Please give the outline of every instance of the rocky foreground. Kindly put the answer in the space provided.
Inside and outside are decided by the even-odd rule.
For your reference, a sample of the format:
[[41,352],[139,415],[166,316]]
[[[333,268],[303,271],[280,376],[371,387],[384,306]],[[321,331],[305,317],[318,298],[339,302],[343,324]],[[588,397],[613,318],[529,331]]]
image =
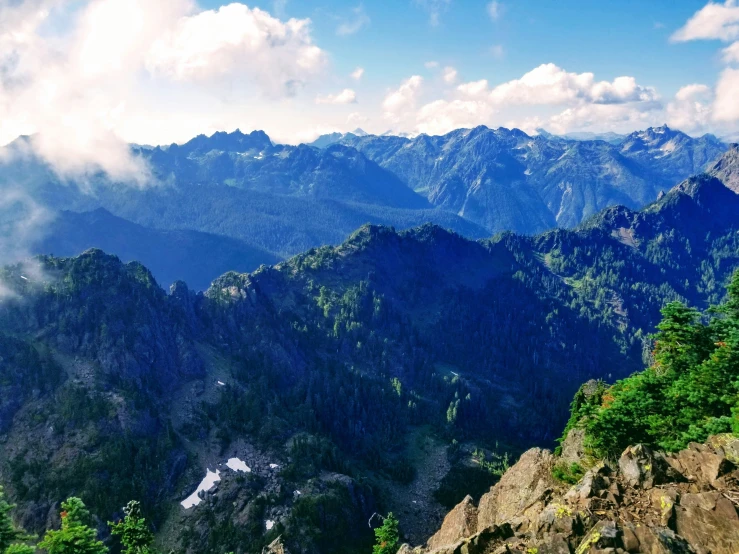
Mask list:
[[736,554],[739,550],[739,439],[728,435],[711,437],[706,444],[691,444],[688,449],[672,454],[655,452],[643,445],[629,446],[616,463],[598,462],[590,468],[576,485],[570,487],[554,480],[551,470],[564,459],[538,448],[529,450],[476,505],[469,495],[447,515],[439,531],[422,547],[402,546],[398,554],[498,554],[509,553],[544,554],[646,553],[653,554],[693,553],[698,554]]

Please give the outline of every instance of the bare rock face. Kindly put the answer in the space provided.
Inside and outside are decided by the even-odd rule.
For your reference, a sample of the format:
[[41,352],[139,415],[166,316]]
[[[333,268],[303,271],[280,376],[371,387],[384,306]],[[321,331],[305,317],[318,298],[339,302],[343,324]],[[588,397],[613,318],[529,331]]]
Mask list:
[[739,440],[728,434],[710,438],[706,444],[691,444],[688,449],[668,456],[642,445],[627,448],[619,460],[618,467],[603,463],[594,465],[577,484],[568,489],[551,477],[551,471],[557,460],[549,451],[538,449],[529,450],[480,501],[477,509],[469,496],[450,512],[441,528],[424,547],[412,548],[406,545],[400,550],[405,554],[725,554],[739,554],[739,470],[735,464],[739,459]]
[[472,498],[468,495],[463,501],[454,508],[449,513],[445,518],[439,531],[429,539],[428,544],[429,549],[437,549],[444,546],[451,546],[463,539],[474,535],[477,531],[477,509],[474,504]]
[[585,436],[585,430],[580,428],[571,428],[562,444],[561,461],[569,465],[575,463],[582,464],[585,456],[584,440]]
[[551,474],[554,457],[550,451],[535,448],[524,453],[516,464],[510,468],[490,492],[482,496],[478,509],[478,529],[502,524],[518,516],[526,517],[529,513],[537,513],[542,510],[549,495],[556,486]]

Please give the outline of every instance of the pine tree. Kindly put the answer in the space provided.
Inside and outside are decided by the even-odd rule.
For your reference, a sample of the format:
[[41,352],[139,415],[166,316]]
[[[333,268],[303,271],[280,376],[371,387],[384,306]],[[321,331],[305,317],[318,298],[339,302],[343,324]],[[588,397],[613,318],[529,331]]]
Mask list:
[[124,547],[123,554],[149,554],[153,552],[151,547],[154,537],[146,521],[141,512],[140,503],[136,501],[130,501],[124,509],[125,519],[116,523],[110,522],[108,524],[111,528],[111,533],[120,537],[121,542]]
[[376,543],[373,548],[373,554],[394,554],[398,551],[399,536],[398,525],[399,523],[391,511],[384,520],[382,526],[374,530],[376,538]]
[[10,513],[15,506],[7,502],[4,497],[3,489],[0,485],[0,552],[7,554],[20,554],[24,552],[34,552],[33,548],[20,544],[13,544],[17,541],[24,541],[30,538],[26,533],[21,530],[17,529],[13,523]]
[[89,513],[81,499],[71,496],[66,502],[62,503],[61,521],[61,530],[48,530],[43,540],[38,546],[52,554],[107,554],[108,550],[102,542],[97,539],[97,531],[88,526]]

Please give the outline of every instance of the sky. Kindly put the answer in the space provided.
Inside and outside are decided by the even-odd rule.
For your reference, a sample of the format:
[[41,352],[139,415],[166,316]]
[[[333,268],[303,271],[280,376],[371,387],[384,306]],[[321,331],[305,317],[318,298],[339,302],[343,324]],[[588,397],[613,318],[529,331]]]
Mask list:
[[137,173],[121,146],[126,143],[167,144],[222,130],[265,130],[275,142],[295,143],[312,140],[323,133],[361,128],[373,133],[443,134],[461,126],[518,127],[533,134],[539,127],[555,133],[580,131],[625,133],[664,123],[696,136],[708,132],[723,136],[739,136],[739,1],[667,0],[597,2],[590,0],[367,0],[358,3],[334,0],[256,0],[246,3],[205,0],[0,0],[0,144],[6,144],[22,134],[36,134],[38,152],[62,170],[74,171],[92,161],[113,174]]

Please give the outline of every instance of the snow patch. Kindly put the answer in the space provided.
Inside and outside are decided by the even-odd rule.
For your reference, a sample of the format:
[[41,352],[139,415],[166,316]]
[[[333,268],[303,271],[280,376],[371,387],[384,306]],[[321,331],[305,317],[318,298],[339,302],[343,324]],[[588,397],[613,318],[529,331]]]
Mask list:
[[270,469],[275,469],[279,468],[279,465],[274,463],[270,463],[269,465]]
[[20,275],[21,279],[28,281],[28,278],[22,275],[21,276]]
[[199,495],[201,491],[204,492],[211,490],[214,486],[216,482],[220,481],[220,470],[213,472],[207,469],[205,478],[201,482],[195,491],[191,495],[181,502],[181,505],[186,509],[199,505],[202,500]]
[[225,383],[219,380],[218,382],[217,380],[217,385],[221,386],[225,386]]
[[246,465],[246,463],[238,458],[234,457],[229,459],[225,465],[232,470],[237,472],[239,471],[247,473],[251,472],[251,468]]
[[272,520],[266,520],[265,523],[266,530],[271,530],[274,526],[275,522]]

